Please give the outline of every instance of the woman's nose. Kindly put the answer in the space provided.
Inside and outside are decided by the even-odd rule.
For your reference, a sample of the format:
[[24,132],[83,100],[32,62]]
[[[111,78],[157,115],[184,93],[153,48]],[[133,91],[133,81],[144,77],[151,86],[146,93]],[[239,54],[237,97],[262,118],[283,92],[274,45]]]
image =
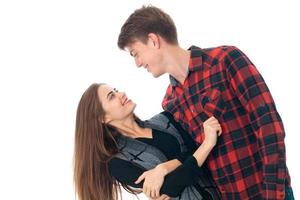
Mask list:
[[122,97],[126,96],[126,93],[124,92],[119,92],[117,93],[119,97],[120,98],[124,98]]

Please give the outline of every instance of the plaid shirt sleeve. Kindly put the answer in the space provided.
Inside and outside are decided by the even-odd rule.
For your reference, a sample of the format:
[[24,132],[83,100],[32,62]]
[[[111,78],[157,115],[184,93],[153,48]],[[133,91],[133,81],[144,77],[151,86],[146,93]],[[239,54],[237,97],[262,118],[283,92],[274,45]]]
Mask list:
[[237,96],[241,103],[247,111],[260,148],[260,153],[263,163],[263,199],[284,199],[284,183],[286,175],[285,158],[285,148],[284,141],[285,133],[282,121],[276,109],[275,104],[268,88],[264,80],[256,68],[243,52],[235,47],[228,47],[224,59],[224,65],[227,77],[228,77],[230,88]]

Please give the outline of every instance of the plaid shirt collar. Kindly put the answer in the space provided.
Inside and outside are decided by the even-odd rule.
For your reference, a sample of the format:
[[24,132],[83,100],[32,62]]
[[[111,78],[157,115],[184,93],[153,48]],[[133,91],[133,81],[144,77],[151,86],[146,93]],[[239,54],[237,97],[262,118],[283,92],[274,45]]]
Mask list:
[[[190,72],[201,70],[203,66],[202,63],[202,56],[203,52],[201,48],[195,46],[191,46],[188,50],[192,51],[191,52],[191,54],[189,62],[188,70],[188,74],[190,74]],[[172,76],[170,74],[169,79],[170,77],[170,82],[173,87],[176,87],[178,83],[179,84],[177,80]]]

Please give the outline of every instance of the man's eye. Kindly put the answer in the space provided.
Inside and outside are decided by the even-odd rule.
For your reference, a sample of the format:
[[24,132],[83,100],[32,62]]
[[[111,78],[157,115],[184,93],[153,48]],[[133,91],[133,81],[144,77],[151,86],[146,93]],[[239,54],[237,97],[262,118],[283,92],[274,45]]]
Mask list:
[[114,89],[115,92],[120,92],[116,89]]

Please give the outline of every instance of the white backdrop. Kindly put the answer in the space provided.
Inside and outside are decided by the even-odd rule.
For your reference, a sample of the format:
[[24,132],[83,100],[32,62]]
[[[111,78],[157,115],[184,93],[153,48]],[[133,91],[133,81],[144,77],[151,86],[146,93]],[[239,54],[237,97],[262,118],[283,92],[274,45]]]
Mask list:
[[[53,0],[49,1],[33,0],[24,1],[2,0],[0,4],[0,157],[0,199],[60,200],[75,199],[72,178],[72,164],[75,116],[78,101],[86,88],[93,82],[105,82],[127,92],[128,96],[138,104],[136,112],[141,118],[145,119],[161,111],[161,101],[168,82],[167,75],[156,80],[144,70],[137,70],[131,57],[117,48],[117,39],[121,26],[134,9],[139,8],[144,4],[152,4],[161,8],[171,15],[177,26],[180,45],[186,48],[193,44],[204,48],[222,45],[233,45],[238,47],[248,55],[263,75],[273,95],[279,112],[284,122],[286,133],[287,161],[296,199],[300,197],[300,176],[297,149],[299,134],[299,63],[299,26],[300,12],[295,1],[225,1],[171,1],[121,1],[111,0],[105,3],[100,1]],[[132,199],[129,194],[124,193],[124,199]]]

